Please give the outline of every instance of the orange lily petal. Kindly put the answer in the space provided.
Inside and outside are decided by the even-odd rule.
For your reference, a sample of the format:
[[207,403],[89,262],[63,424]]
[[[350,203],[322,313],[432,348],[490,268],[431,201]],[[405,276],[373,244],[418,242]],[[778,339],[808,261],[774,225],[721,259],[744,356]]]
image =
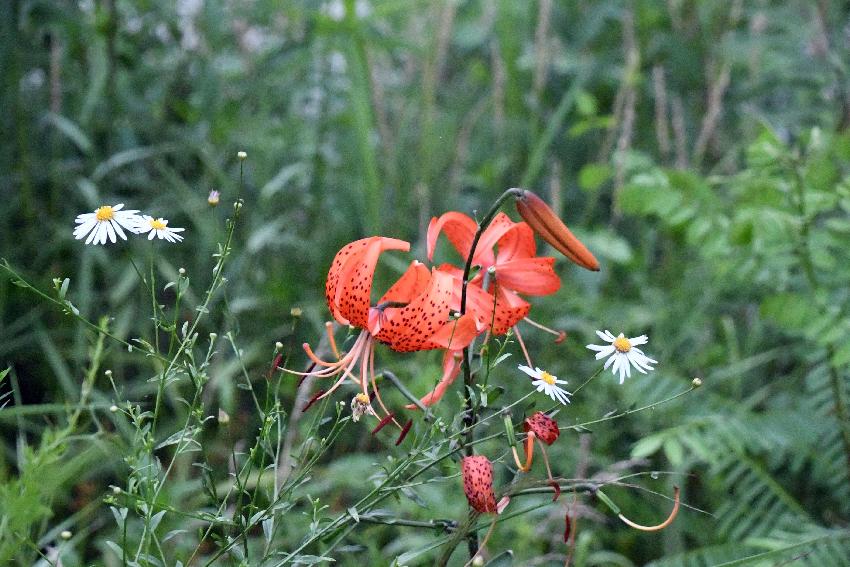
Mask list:
[[520,293],[537,296],[555,293],[561,287],[561,281],[553,268],[555,259],[551,257],[533,257],[516,259],[502,263],[496,263],[496,278],[498,285]]
[[496,264],[509,261],[516,258],[527,258],[534,257],[537,249],[533,231],[526,222],[515,223],[512,229],[506,232],[498,241],[498,252],[496,260]]
[[425,341],[421,347],[422,350],[427,350],[440,348],[454,350],[465,348],[481,333],[484,327],[479,325],[474,315],[467,313],[456,320],[447,322],[435,333]]
[[451,311],[452,289],[452,277],[443,272],[433,270],[427,289],[409,302],[407,306],[402,308],[387,308],[386,319],[379,333],[375,335],[376,339],[389,345],[393,350],[405,352],[434,347],[422,347],[426,340],[432,336],[447,322]]
[[520,297],[515,293],[501,287],[497,287],[496,295],[495,312],[493,319],[492,332],[496,335],[500,335],[504,334],[512,327],[521,320],[529,313],[531,305]]
[[[461,355],[459,351],[446,351],[443,360],[443,374],[433,391],[431,391],[419,400],[424,406],[429,407],[439,401],[458,376],[461,369]],[[413,411],[419,407],[415,404],[409,404],[404,407]]]
[[484,259],[486,253],[488,259],[493,258],[487,262],[475,262],[487,266],[491,265],[496,262],[492,254],[492,250],[497,243],[501,245],[501,241],[505,235],[510,233],[516,228],[517,224],[513,221],[503,212],[499,212],[494,218],[482,234],[476,247],[476,258],[480,257]]
[[405,272],[389,289],[379,300],[378,304],[386,302],[402,302],[407,303],[420,294],[426,289],[431,277],[429,269],[421,262],[414,260]]
[[[452,245],[464,259],[468,256],[478,226],[474,219],[462,213],[451,211],[437,217],[432,218],[428,228],[426,242],[429,261],[433,260],[433,255],[440,232],[444,233]],[[492,244],[489,249],[480,245],[476,247],[476,252],[473,261],[477,263],[491,265],[494,260],[492,249]]]
[[362,328],[367,326],[372,283],[378,257],[383,251],[390,250],[409,251],[409,243],[401,240],[375,236],[350,243],[341,249],[335,257],[330,268],[326,285],[326,300],[335,319],[342,324],[349,324]]

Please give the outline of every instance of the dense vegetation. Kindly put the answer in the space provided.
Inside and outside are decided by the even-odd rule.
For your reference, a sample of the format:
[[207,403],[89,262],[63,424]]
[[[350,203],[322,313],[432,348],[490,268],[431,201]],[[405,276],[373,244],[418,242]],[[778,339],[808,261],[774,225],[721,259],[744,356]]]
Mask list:
[[[518,428],[524,417],[553,403],[530,389],[516,366],[524,360],[514,336],[494,337],[483,360],[486,387],[454,385],[427,421],[416,413],[407,439],[350,418],[351,389],[301,410],[320,385],[276,370],[276,364],[304,370],[303,341],[317,346],[329,318],[324,284],[333,255],[347,242],[377,234],[411,241],[414,253],[382,255],[376,288],[386,289],[414,256],[423,260],[429,219],[452,209],[481,216],[508,187],[529,188],[545,198],[601,262],[601,272],[584,271],[559,257],[560,292],[532,299],[534,320],[567,333],[563,344],[529,326],[521,329],[536,364],[578,387],[601,367],[584,345],[598,342],[595,329],[650,336],[644,350],[659,362],[655,371],[620,381],[605,371],[556,414],[563,432],[548,457],[565,490],[556,504],[544,481],[512,499],[481,554],[491,565],[850,565],[850,146],[850,12],[840,0],[431,1],[6,0],[0,8],[2,246],[0,253],[0,469],[0,560],[19,565],[396,564],[464,564],[470,557],[463,539],[475,526],[483,537],[492,519],[470,513],[461,485],[459,459],[466,397],[481,411],[475,450],[494,459],[497,491],[517,480],[502,408]],[[186,228],[182,244],[139,238],[100,247],[72,238],[75,216],[118,202]],[[438,352],[403,354],[379,349],[376,363],[420,396],[441,373]],[[668,515],[673,486],[681,487],[682,508],[672,525],[656,533],[637,532],[617,520],[604,495],[635,521],[649,525]],[[407,403],[403,393],[387,385],[385,396],[395,408]],[[459,262],[443,241],[436,259]],[[207,203],[211,190],[221,192],[218,207]],[[538,461],[529,477],[546,478]]]

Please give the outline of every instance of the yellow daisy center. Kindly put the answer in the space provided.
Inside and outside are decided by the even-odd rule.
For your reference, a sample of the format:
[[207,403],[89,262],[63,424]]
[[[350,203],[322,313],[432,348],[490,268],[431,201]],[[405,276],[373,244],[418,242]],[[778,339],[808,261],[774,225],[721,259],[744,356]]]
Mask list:
[[153,229],[158,230],[162,230],[166,229],[167,222],[162,219],[153,219],[151,220],[150,221],[150,225]]
[[114,212],[112,206],[102,206],[95,210],[96,218],[99,221],[108,221],[114,219]]
[[632,346],[628,339],[622,336],[620,336],[614,340],[613,345],[618,352],[624,353],[628,352],[632,347]]
[[550,385],[554,385],[556,380],[556,377],[546,371],[542,371],[540,377],[540,379]]
[[358,393],[355,397],[356,401],[361,404],[368,404],[370,401],[369,397],[365,394],[361,392],[362,393]]

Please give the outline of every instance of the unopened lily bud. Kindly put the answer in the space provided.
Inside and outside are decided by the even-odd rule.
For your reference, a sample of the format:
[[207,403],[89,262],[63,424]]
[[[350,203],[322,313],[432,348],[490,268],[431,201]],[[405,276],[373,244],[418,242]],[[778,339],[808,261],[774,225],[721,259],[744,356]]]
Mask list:
[[572,233],[555,213],[540,197],[528,190],[523,190],[517,198],[516,204],[518,212],[528,225],[546,241],[574,263],[589,270],[599,271],[599,263],[593,255]]
[[480,455],[468,456],[463,458],[461,466],[464,491],[471,507],[481,513],[497,513],[497,506],[493,489],[493,465],[487,457]]

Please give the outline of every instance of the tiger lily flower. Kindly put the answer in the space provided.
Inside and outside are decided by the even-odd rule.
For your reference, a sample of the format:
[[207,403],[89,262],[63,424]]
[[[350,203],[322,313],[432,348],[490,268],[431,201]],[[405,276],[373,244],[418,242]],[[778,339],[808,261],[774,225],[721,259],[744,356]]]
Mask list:
[[[540,296],[555,293],[560,288],[561,280],[554,270],[554,257],[537,257],[533,230],[524,222],[516,223],[503,213],[498,213],[481,235],[472,258],[472,264],[479,269],[467,287],[467,310],[475,314],[480,324],[491,326],[494,334],[501,335],[528,315],[531,305],[518,294]],[[478,225],[472,218],[460,212],[449,212],[432,219],[428,229],[427,240],[428,259],[432,260],[438,238],[441,233],[445,234],[451,244],[463,258],[468,258]],[[456,280],[453,291],[454,306],[459,309],[463,271],[449,264],[444,264],[437,269],[449,274]]]
[[333,335],[331,323],[327,325],[329,343],[336,360],[328,361],[320,359],[307,343],[302,344],[305,352],[317,369],[306,372],[286,371],[301,376],[311,375],[322,378],[336,378],[336,382],[316,399],[326,398],[349,379],[358,384],[363,394],[369,397],[369,382],[383,410],[390,416],[377,390],[374,368],[374,348],[376,342],[382,343],[397,351],[404,352],[433,349],[460,349],[468,345],[479,332],[476,322],[472,316],[450,319],[452,282],[450,275],[428,268],[414,260],[406,271],[375,305],[371,305],[372,285],[379,255],[388,250],[409,251],[409,242],[376,236],[353,242],[345,246],[336,254],[329,271],[326,286],[326,300],[333,317],[338,323],[361,329],[350,350],[342,355],[338,350]]

